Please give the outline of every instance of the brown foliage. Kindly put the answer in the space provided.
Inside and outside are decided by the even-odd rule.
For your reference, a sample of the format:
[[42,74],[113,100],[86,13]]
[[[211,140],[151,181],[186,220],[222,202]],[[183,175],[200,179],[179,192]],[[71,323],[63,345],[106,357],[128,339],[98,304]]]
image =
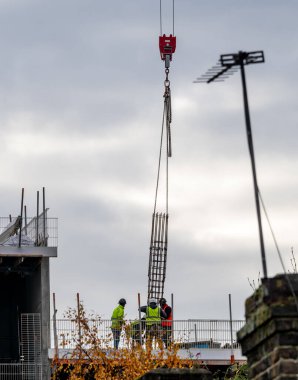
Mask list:
[[[95,315],[87,316],[82,303],[80,303],[79,311],[70,308],[66,314],[67,318],[75,321],[77,331],[80,331],[76,338],[71,338],[70,343],[74,343],[75,347],[71,353],[70,357],[66,359],[55,358],[53,361],[53,380],[76,380],[80,379],[93,380],[131,380],[136,379],[152,369],[159,368],[191,368],[193,364],[192,360],[180,359],[177,354],[178,348],[174,346],[166,350],[162,348],[156,351],[144,347],[140,345],[132,346],[130,342],[129,325],[124,326],[125,336],[127,341],[124,348],[117,350],[111,349],[112,335],[105,339],[100,338],[98,332],[98,323],[92,323],[95,319]],[[100,319],[96,315],[96,322]]]

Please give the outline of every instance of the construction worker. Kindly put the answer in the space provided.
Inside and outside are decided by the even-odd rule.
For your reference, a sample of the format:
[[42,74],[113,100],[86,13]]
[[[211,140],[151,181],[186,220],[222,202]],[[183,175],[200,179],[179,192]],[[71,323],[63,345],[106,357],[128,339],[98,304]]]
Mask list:
[[161,308],[165,313],[167,317],[161,321],[162,331],[162,340],[164,343],[166,348],[168,348],[171,343],[172,331],[172,309],[168,304],[167,306],[167,302],[165,298],[161,298],[160,301],[160,306]]
[[126,304],[126,300],[123,298],[121,298],[118,303],[118,305],[113,311],[111,319],[112,321],[111,329],[113,334],[114,346],[115,349],[118,349],[122,327],[124,323],[124,309]]
[[142,306],[139,311],[146,313],[146,345],[147,349],[151,349],[153,337],[155,340],[161,348],[161,338],[160,340],[161,332],[161,318],[166,318],[166,314],[157,304],[156,299],[148,299],[148,306]]

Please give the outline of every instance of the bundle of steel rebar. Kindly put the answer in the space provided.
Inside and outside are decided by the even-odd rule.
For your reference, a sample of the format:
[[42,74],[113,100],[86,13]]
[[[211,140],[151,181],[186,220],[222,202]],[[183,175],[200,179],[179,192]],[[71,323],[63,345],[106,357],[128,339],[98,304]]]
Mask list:
[[163,297],[165,277],[166,277],[167,244],[168,242],[168,214],[162,213],[153,213],[152,218],[152,226],[150,248],[149,264],[148,277],[149,278],[148,285],[148,298],[154,298],[158,301]]

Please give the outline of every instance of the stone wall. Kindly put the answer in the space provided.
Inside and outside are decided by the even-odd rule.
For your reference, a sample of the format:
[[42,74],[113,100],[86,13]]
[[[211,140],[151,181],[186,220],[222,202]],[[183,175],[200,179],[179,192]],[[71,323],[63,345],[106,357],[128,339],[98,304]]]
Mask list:
[[[277,380],[298,379],[298,314],[297,305],[289,286],[287,279],[285,275],[278,275],[273,278],[263,279],[262,284],[255,292],[252,296],[247,299],[245,304],[246,322],[245,326],[238,332],[238,340],[241,345],[243,355],[247,356],[249,371],[249,378],[255,380]],[[297,298],[298,298],[298,274],[289,274],[288,277],[291,283]]]

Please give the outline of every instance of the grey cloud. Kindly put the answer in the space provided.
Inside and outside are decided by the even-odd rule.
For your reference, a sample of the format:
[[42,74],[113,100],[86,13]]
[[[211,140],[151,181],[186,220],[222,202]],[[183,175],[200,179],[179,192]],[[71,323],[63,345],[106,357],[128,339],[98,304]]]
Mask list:
[[[164,67],[158,53],[159,15],[159,2],[114,0],[108,2],[48,1],[1,2],[0,7],[0,40],[2,48],[0,71],[0,100],[2,104],[0,119],[2,176],[1,195],[2,215],[19,212],[20,187],[25,187],[28,207],[35,211],[35,190],[46,185],[51,216],[59,216],[59,256],[51,264],[51,285],[56,294],[60,315],[66,306],[75,305],[75,293],[79,291],[88,308],[94,309],[108,318],[119,297],[128,297],[127,314],[135,317],[138,291],[146,298],[147,276],[151,217],[155,185],[163,100]],[[245,130],[239,72],[223,84],[196,85],[191,82],[216,62],[220,54],[244,50],[265,49],[266,64],[247,67],[248,89],[260,187],[285,255],[289,246],[298,244],[293,226],[297,225],[296,206],[297,139],[296,72],[297,50],[296,3],[255,1],[249,2],[228,1],[202,2],[185,0],[176,2],[176,18],[177,50],[171,66],[170,76],[173,100],[173,157],[170,162],[170,230],[166,296],[175,295],[176,318],[224,318],[228,316],[227,293],[232,292],[235,318],[243,318],[244,300],[252,292],[246,277],[256,280],[261,268],[250,166]],[[266,228],[266,242],[271,275],[281,271]],[[165,33],[171,31],[171,22],[167,16],[172,1],[165,2]]]

